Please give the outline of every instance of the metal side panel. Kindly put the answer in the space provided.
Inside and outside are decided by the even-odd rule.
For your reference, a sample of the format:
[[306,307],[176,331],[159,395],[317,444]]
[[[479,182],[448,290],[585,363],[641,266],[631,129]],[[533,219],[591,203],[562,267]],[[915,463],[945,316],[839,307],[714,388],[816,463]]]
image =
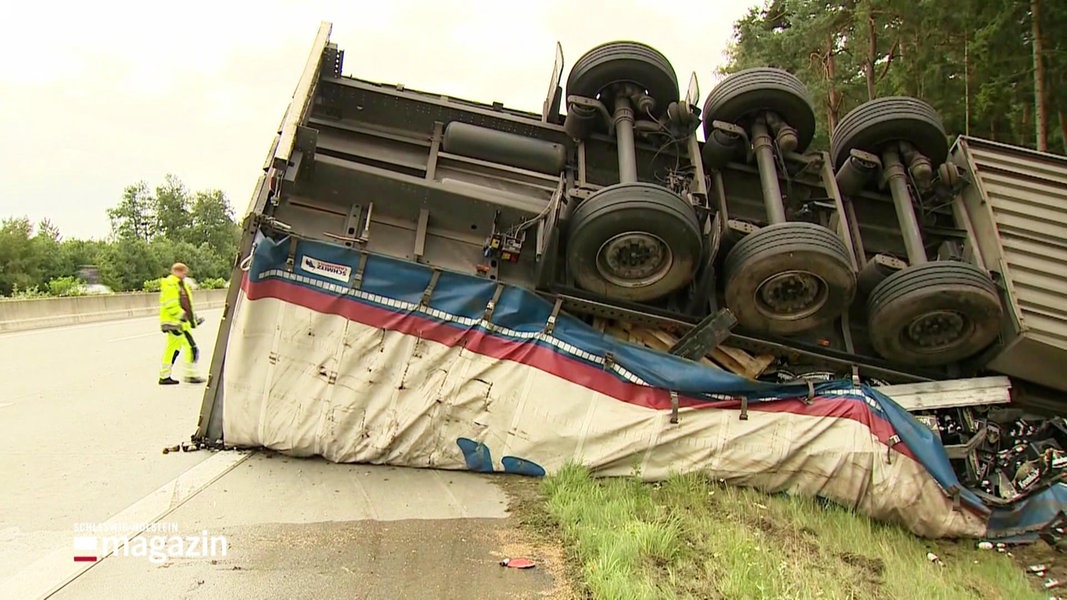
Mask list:
[[1004,349],[990,365],[999,371],[1063,390],[1067,388],[1067,315],[1067,158],[973,138],[961,138],[953,148],[952,160],[967,171],[972,184],[963,192],[963,199],[978,238],[978,245],[989,269],[1000,272],[1009,297],[1012,326],[1007,330]]
[[313,43],[304,69],[296,87],[290,104],[283,120],[274,160],[274,167],[279,168],[284,168],[291,157],[296,138],[297,128],[305,122],[318,80],[323,53],[328,43],[332,27],[331,23],[323,21],[320,25]]

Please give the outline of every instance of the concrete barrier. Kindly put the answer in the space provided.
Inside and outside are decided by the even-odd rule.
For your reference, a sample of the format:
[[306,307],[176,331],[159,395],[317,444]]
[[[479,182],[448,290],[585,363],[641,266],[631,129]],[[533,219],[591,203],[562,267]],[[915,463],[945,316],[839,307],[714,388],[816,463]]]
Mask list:
[[[0,301],[0,332],[33,329],[83,323],[158,315],[158,293],[146,293],[140,292],[89,296]],[[223,307],[227,293],[225,289],[195,291],[193,297],[197,311]]]

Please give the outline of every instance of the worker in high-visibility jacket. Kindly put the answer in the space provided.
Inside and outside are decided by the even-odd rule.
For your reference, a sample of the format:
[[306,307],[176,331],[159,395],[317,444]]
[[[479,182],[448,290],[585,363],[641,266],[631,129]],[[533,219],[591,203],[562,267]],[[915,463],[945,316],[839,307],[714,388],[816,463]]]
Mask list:
[[202,324],[204,319],[195,315],[190,291],[185,279],[189,271],[185,264],[175,263],[171,269],[170,275],[161,279],[160,300],[160,317],[161,329],[167,340],[162,360],[158,384],[163,385],[174,385],[179,383],[172,375],[172,369],[180,353],[185,353],[185,381],[189,383],[202,383],[206,380],[197,373],[199,351],[191,332],[198,325]]

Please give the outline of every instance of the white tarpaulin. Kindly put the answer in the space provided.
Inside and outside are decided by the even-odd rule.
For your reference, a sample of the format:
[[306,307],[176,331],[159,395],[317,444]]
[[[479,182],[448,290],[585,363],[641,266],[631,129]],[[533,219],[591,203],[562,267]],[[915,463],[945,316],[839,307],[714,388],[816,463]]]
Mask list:
[[[538,474],[551,473],[568,461],[578,461],[601,475],[630,475],[637,469],[645,479],[662,479],[672,472],[698,471],[731,483],[830,499],[882,520],[897,522],[924,536],[982,536],[988,513],[967,498],[954,503],[951,472],[940,445],[905,413],[873,390],[821,384],[812,398],[805,389],[765,386],[674,357],[610,339],[570,318],[551,319],[551,305],[520,288],[497,289],[495,282],[448,274],[433,279],[428,268],[374,256],[360,273],[358,253],[324,244],[302,242],[294,268],[286,268],[286,248],[263,239],[258,246],[235,313],[223,374],[223,431],[227,444],[261,446],[298,456],[320,455],[331,461]],[[739,396],[751,398],[743,420]]]

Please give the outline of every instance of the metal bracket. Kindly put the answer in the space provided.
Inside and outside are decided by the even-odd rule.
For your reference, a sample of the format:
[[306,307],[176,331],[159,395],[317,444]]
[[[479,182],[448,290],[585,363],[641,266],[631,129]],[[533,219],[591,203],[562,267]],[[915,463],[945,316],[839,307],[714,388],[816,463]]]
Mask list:
[[345,231],[348,238],[345,242],[346,247],[352,247],[353,243],[357,240],[357,228],[362,210],[361,204],[352,204],[348,211],[344,225]]
[[426,236],[427,232],[428,222],[430,212],[428,208],[420,209],[415,235],[414,254],[414,260],[421,263],[425,252]]
[[741,401],[741,411],[739,417],[740,420],[748,420],[748,400],[747,396],[742,396]]
[[604,104],[598,100],[581,96],[572,95],[567,97],[567,103],[568,107],[577,106],[590,109],[596,111],[602,118],[604,123],[607,127],[609,136],[615,136],[615,122],[613,117]]
[[728,338],[731,330],[737,323],[737,319],[729,309],[724,308],[702,319],[698,324],[684,334],[667,352],[692,360],[696,360],[708,353]]
[[440,269],[433,269],[430,281],[427,287],[423,293],[419,305],[420,307],[428,305],[432,294],[441,274]]
[[673,390],[670,390],[671,408],[671,414],[670,423],[675,424],[679,423],[679,398],[677,392]]
[[425,180],[434,180],[436,176],[436,172],[440,150],[443,138],[443,123],[439,121],[434,123],[433,135],[425,174]]
[[490,323],[495,310],[496,306],[505,284],[498,283],[491,299],[488,303],[483,316],[483,320]]
[[558,314],[561,308],[563,300],[561,297],[557,297],[556,299],[551,313],[547,320],[544,332],[550,335],[553,333],[556,323]]
[[360,259],[352,283],[351,289],[355,290],[359,290],[362,284],[364,272],[368,258],[368,254],[365,252],[360,252]]
[[606,352],[604,358],[604,365],[606,370],[612,370],[616,363],[614,354],[611,352]]
[[286,261],[286,269],[290,272],[294,271],[295,257],[299,240],[295,237],[291,237],[290,240],[289,249]]

